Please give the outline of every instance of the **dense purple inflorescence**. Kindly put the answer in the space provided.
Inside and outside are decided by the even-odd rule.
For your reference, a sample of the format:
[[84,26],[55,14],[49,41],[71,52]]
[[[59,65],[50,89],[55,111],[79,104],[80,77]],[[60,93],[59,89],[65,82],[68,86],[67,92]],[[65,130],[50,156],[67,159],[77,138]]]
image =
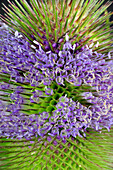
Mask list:
[[[43,136],[48,133],[48,135],[53,136],[57,135],[63,138],[80,135],[82,131],[85,136],[85,132],[88,127],[96,130],[100,130],[104,127],[109,130],[113,122],[113,59],[110,53],[108,55],[108,60],[110,61],[105,62],[105,55],[95,52],[87,46],[84,46],[80,51],[76,51],[77,44],[73,45],[67,40],[64,45],[62,50],[55,53],[51,51],[45,52],[38,43],[39,42],[34,41],[34,45],[31,46],[28,42],[25,37],[20,35],[16,31],[15,35],[11,34],[8,29],[1,29],[0,32],[0,76],[1,74],[0,83],[0,131],[0,136],[4,137],[17,138],[30,138],[34,136]],[[81,86],[84,84],[89,85],[98,92],[94,93],[90,92],[83,92],[82,96],[93,104],[93,105],[87,107],[78,101],[74,101],[73,98],[70,98],[66,95],[59,97],[55,106],[55,110],[50,113],[46,111],[41,113],[34,113],[30,115],[25,114],[23,110],[27,109],[28,105],[34,103],[38,105],[40,104],[40,99],[54,95],[54,89],[51,89],[50,86],[53,82],[66,89],[65,85],[65,81],[74,86]],[[42,91],[36,88],[43,84],[44,88]],[[28,84],[28,89],[23,85]],[[35,43],[38,46],[35,49]],[[9,82],[8,79],[8,74],[9,76]],[[29,94],[28,96],[25,94]]]

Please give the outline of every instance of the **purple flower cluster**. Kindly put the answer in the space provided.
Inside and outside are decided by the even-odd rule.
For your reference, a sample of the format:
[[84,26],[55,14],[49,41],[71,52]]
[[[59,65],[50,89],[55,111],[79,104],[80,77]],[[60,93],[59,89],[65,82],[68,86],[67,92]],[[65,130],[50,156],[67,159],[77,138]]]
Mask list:
[[[34,40],[34,45],[30,45],[25,37],[17,32],[16,31],[14,36],[8,29],[1,29],[0,32],[1,39],[0,40],[0,76],[1,74],[0,83],[0,132],[0,136],[12,138],[30,138],[34,136],[44,136],[46,133],[50,136],[59,136],[63,138],[67,138],[71,136],[76,137],[77,135],[81,136],[81,132],[85,135],[86,128],[92,128],[96,130],[100,130],[104,127],[109,130],[113,122],[113,59],[110,53],[106,56],[103,54],[99,54],[88,47],[87,45],[78,51],[76,50],[77,44],[72,45],[67,38],[62,50],[58,50],[57,52],[48,51],[44,51],[36,40]],[[74,101],[73,97],[69,97],[64,93],[59,95],[53,111],[47,111],[45,106],[42,106],[42,102],[47,98],[52,97],[50,103],[51,104],[56,92],[54,88],[52,90],[51,84],[54,82],[65,91],[67,88],[65,82],[66,82],[72,86],[79,87],[85,84],[91,86],[96,92],[87,91],[82,93],[82,97],[94,105],[84,106],[79,100]],[[39,112],[35,110],[31,115],[25,113],[24,111],[29,109],[33,103],[45,108],[45,111]],[[72,94],[71,89],[68,93]],[[47,106],[50,106],[46,102]]]

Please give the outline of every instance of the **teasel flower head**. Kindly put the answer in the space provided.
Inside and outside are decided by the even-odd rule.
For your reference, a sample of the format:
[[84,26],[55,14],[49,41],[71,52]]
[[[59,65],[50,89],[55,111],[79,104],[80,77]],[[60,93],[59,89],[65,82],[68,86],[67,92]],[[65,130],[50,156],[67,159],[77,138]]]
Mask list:
[[30,0],[31,6],[25,0],[21,0],[21,4],[16,0],[15,1],[18,6],[10,2],[10,9],[5,8],[7,18],[0,18],[8,25],[2,24],[0,31],[0,120],[0,132],[1,154],[2,156],[0,165],[2,169],[75,169],[112,169],[112,158],[113,156],[111,151],[112,139],[113,111],[113,62],[112,39],[112,31],[110,27],[111,23],[109,19],[112,13],[108,13],[106,10],[111,3],[109,2],[100,8],[103,1],[97,1],[88,0],[84,1],[65,0],[67,1],[60,0],[42,1]]

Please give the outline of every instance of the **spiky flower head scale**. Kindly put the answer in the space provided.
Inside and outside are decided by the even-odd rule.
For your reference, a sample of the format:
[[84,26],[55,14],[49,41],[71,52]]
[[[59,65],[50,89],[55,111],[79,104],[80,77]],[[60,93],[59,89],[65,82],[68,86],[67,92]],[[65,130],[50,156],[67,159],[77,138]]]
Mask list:
[[[112,143],[113,105],[113,54],[110,50],[112,44],[110,32],[110,22],[106,20],[99,22],[100,10],[97,10],[100,4],[96,0],[96,5],[92,7],[92,12],[96,12],[92,15],[90,10],[90,16],[98,23],[93,22],[89,23],[87,19],[87,5],[93,5],[93,1],[61,1],[45,1],[45,3],[34,0],[31,1],[32,7],[38,5],[33,11],[26,1],[22,0],[23,7],[19,6],[26,14],[23,16],[19,9],[14,7],[15,12],[11,12],[7,15],[14,16],[8,20],[9,26],[13,26],[12,32],[3,26],[0,32],[0,94],[0,140],[1,150],[0,169],[23,169],[28,170],[34,169],[38,170],[45,169],[92,169],[112,169],[112,151],[111,153]],[[55,24],[60,15],[64,17],[64,21],[60,20],[61,26],[64,34],[60,35],[60,28]],[[107,39],[105,41],[100,37],[105,35],[102,31],[99,37],[96,31],[103,30],[101,26],[106,28]],[[76,19],[72,28],[69,24],[70,18]],[[103,21],[105,25],[98,25]],[[75,11],[75,18],[73,17],[73,11]],[[37,14],[37,21],[34,14],[34,13]],[[40,20],[44,24],[40,26]],[[110,16],[105,15],[103,19]],[[53,32],[50,30],[52,24]],[[105,7],[101,8],[104,12]],[[107,47],[106,42],[110,43]],[[28,18],[24,17],[29,14]],[[38,17],[42,17],[39,21]],[[82,25],[87,23],[85,27]],[[89,41],[92,37],[92,42]],[[102,43],[99,39],[103,40]],[[63,12],[59,10],[61,8]],[[81,25],[81,31],[79,25]],[[16,15],[17,10],[18,16]],[[89,38],[87,33],[89,33]]]
[[78,0],[46,0],[42,1],[35,0],[31,0],[31,7],[26,0],[20,0],[21,4],[16,0],[15,1],[17,5],[14,4],[9,1],[11,9],[5,8],[7,19],[2,17],[1,19],[5,21],[8,25],[25,34],[31,42],[35,39],[40,43],[43,49],[55,51],[56,48],[61,50],[65,41],[65,35],[68,34],[70,42],[73,44],[78,43],[77,49],[81,49],[85,44],[89,45],[93,43],[96,45],[98,41],[99,46],[97,46],[93,49],[99,52],[104,53],[108,52],[111,48],[112,41],[111,40],[111,34],[112,30],[110,28],[111,23],[107,21],[112,14],[113,13],[105,13],[106,9],[113,3],[108,1],[105,5],[101,6],[104,0],[98,1],[99,0],[92,1],[94,0],[85,0],[87,1],[82,0],[76,1]]

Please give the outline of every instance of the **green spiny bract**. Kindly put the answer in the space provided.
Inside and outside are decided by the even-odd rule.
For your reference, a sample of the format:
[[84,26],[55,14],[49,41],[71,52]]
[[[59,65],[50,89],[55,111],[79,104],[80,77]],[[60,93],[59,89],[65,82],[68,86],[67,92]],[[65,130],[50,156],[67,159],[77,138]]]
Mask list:
[[112,30],[110,28],[111,23],[109,21],[109,17],[113,14],[106,12],[106,9],[113,3],[108,1],[105,5],[101,6],[104,0],[99,1],[97,0],[85,0],[87,1],[81,0],[46,0],[42,1],[35,0],[31,0],[29,5],[26,0],[21,0],[21,4],[16,0],[17,5],[13,4],[9,0],[11,9],[6,8],[6,13],[7,18],[2,18],[8,25],[25,34],[32,43],[35,38],[41,45],[46,51],[49,47],[54,52],[56,47],[61,50],[63,45],[65,41],[65,36],[67,32],[70,42],[73,44],[78,43],[78,47],[75,49],[77,50],[81,49],[86,43],[87,45],[94,44],[94,50],[102,53],[106,53],[112,48],[111,45],[113,42],[111,39],[112,35],[111,34]]

